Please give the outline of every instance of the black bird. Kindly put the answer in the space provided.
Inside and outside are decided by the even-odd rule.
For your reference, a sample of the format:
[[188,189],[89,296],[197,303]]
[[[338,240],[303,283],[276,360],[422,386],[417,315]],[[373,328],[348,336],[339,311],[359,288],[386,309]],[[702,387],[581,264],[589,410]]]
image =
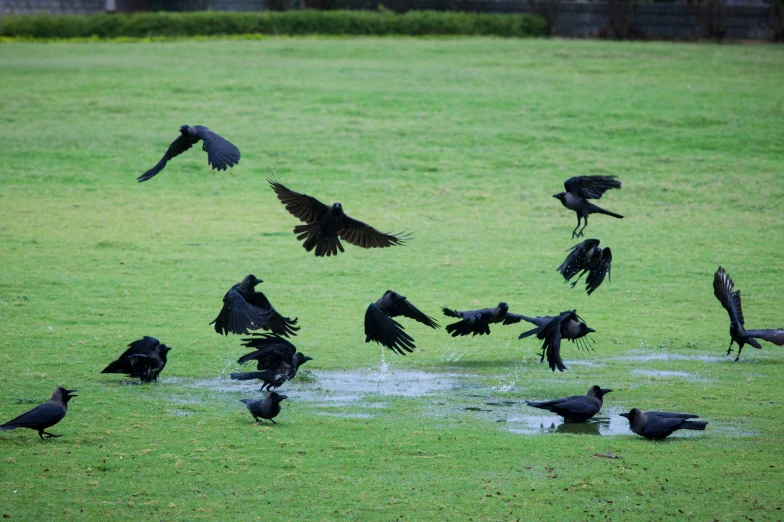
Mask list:
[[258,372],[232,373],[229,378],[236,380],[244,380],[259,379],[263,381],[262,390],[279,387],[286,381],[294,378],[300,366],[313,358],[296,351],[295,345],[281,337],[270,334],[253,334],[253,338],[243,339],[245,346],[255,348],[255,351],[242,356],[237,363],[243,364],[256,359]]
[[604,395],[613,391],[610,389],[603,389],[594,384],[585,395],[574,396],[542,402],[526,401],[527,405],[549,411],[561,416],[567,421],[576,422],[585,422],[594,416],[602,407]]
[[225,295],[223,299],[223,306],[219,314],[213,322],[215,330],[218,334],[228,335],[229,332],[237,334],[250,334],[249,330],[263,329],[278,335],[286,336],[295,335],[300,328],[297,324],[298,318],[291,319],[278,313],[263,293],[255,291],[255,286],[264,281],[251,274],[244,278],[242,282],[234,285]]
[[240,151],[236,146],[204,126],[196,126],[182,125],[179,130],[181,134],[173,141],[160,161],[153,167],[137,178],[139,182],[146,181],[158,174],[166,165],[168,161],[186,151],[199,141],[203,141],[203,150],[208,153],[208,163],[213,169],[222,170],[232,167],[240,161]]
[[167,362],[167,354],[172,348],[160,343],[156,338],[145,336],[141,339],[130,343],[127,350],[116,360],[108,365],[101,373],[117,373],[126,374],[134,378],[138,378],[147,383],[157,381],[159,373],[163,370]]
[[714,294],[729,314],[730,320],[730,331],[731,341],[726,355],[730,355],[733,343],[738,343],[738,353],[735,361],[739,360],[740,354],[745,344],[749,344],[757,349],[761,349],[761,345],[755,339],[761,339],[780,346],[784,345],[784,329],[745,330],[741,302],[740,290],[734,291],[734,283],[721,266],[714,275]]
[[675,431],[682,429],[704,431],[708,423],[704,421],[688,420],[700,417],[698,415],[652,411],[642,412],[640,409],[634,408],[628,413],[622,413],[621,415],[629,420],[631,431],[650,440],[657,440],[664,439]]
[[557,316],[548,316],[531,318],[524,316],[519,317],[538,326],[519,335],[519,339],[525,338],[535,334],[543,342],[541,360],[543,361],[546,354],[550,369],[562,371],[566,368],[560,356],[560,345],[562,339],[567,339],[577,343],[579,348],[590,348],[590,344],[583,339],[588,333],[595,333],[594,329],[588,327],[584,321],[577,315],[575,310],[563,312]]
[[588,296],[602,283],[606,275],[610,275],[612,256],[609,246],[603,249],[598,246],[600,242],[598,239],[589,239],[570,248],[566,252],[571,252],[557,270],[562,274],[567,282],[578,274],[577,279],[570,284],[573,289],[584,274],[588,273],[586,280],[586,288]]
[[[599,199],[605,191],[615,188],[621,189],[621,182],[616,180],[616,176],[575,176],[567,180],[564,184],[566,191],[553,195],[553,197],[559,199],[565,207],[576,212],[578,223],[572,234],[572,238],[581,237],[588,223],[588,216],[593,213],[599,213],[622,219],[622,215],[616,214],[601,208],[586,200],[590,199]],[[583,228],[577,233],[582,219],[586,220]]]
[[0,431],[11,430],[18,428],[26,428],[37,430],[40,438],[44,440],[44,434],[48,438],[63,436],[47,433],[45,430],[61,421],[65,417],[67,410],[67,402],[77,395],[71,395],[78,390],[68,390],[62,387],[57,387],[48,401],[6,423],[0,425]]
[[495,323],[502,323],[506,325],[517,323],[525,318],[520,315],[508,313],[508,305],[504,302],[500,302],[496,307],[470,311],[459,311],[450,309],[445,307],[442,309],[445,316],[459,318],[462,320],[446,326],[446,331],[454,337],[461,336],[466,336],[469,334],[478,335],[490,334],[489,325]]
[[366,342],[374,341],[401,355],[405,355],[405,351],[412,352],[415,347],[413,338],[406,333],[402,325],[392,319],[401,315],[415,320],[432,328],[437,329],[439,325],[434,318],[427,316],[410,303],[407,298],[391,290],[387,290],[381,298],[367,307],[364,321],[366,338]]
[[269,419],[273,424],[278,424],[272,419],[280,413],[281,409],[280,402],[289,397],[282,395],[274,391],[270,391],[264,399],[255,400],[251,399],[241,399],[238,401],[244,403],[256,422],[261,422],[262,419]]
[[384,248],[402,244],[409,238],[410,234],[383,233],[363,222],[354,219],[345,214],[340,203],[327,206],[313,197],[290,190],[276,180],[268,179],[269,183],[282,203],[291,214],[306,224],[295,226],[294,231],[298,240],[304,240],[303,247],[309,252],[315,248],[315,255],[319,257],[336,255],[345,251],[339,239],[363,248]]

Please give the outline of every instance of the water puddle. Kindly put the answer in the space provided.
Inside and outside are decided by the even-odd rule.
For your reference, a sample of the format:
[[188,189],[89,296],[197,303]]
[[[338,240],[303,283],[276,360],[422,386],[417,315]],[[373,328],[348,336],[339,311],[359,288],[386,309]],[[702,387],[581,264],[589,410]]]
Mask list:
[[679,378],[686,379],[690,381],[704,382],[708,382],[708,380],[700,377],[697,374],[683,371],[653,370],[639,369],[635,369],[630,373],[637,375],[642,375],[647,377],[660,378]]
[[727,359],[726,357],[709,355],[686,355],[662,352],[656,353],[642,353],[616,357],[607,359],[611,361],[636,362],[680,361],[720,362]]

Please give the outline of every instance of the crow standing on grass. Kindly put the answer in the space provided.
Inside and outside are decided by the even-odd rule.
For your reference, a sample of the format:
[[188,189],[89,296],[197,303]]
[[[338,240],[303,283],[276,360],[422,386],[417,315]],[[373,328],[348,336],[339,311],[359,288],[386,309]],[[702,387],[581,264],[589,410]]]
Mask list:
[[11,430],[18,428],[26,428],[37,430],[40,438],[44,440],[44,435],[48,438],[58,437],[63,436],[48,433],[44,430],[56,424],[65,417],[67,410],[67,402],[77,395],[73,395],[78,390],[68,390],[62,387],[57,387],[52,394],[50,400],[6,423],[0,425],[0,431]]
[[[624,216],[603,209],[586,200],[591,199],[599,199],[605,191],[616,188],[621,189],[621,182],[616,180],[616,176],[577,176],[568,179],[564,184],[566,191],[553,195],[553,197],[559,199],[565,207],[576,212],[578,221],[577,226],[572,233],[572,238],[583,236],[583,230],[587,227],[589,215],[595,213],[605,214],[620,219]],[[581,219],[585,220],[584,227],[577,233],[581,223]]]
[[203,150],[208,153],[208,163],[213,169],[222,170],[232,167],[240,161],[240,152],[237,147],[206,127],[197,125],[197,126],[182,125],[179,130],[181,135],[173,141],[160,161],[153,167],[137,178],[137,182],[144,182],[158,174],[166,165],[168,161],[186,151],[199,141],[203,141]]
[[784,329],[745,330],[743,312],[742,313],[740,290],[735,291],[733,281],[721,266],[714,275],[714,294],[728,312],[731,321],[730,328],[731,341],[726,355],[730,355],[733,343],[738,343],[738,353],[735,361],[739,360],[740,354],[745,344],[749,344],[757,349],[761,349],[761,345],[755,339],[761,339],[780,346],[784,345]]
[[286,381],[294,378],[301,365],[313,359],[297,351],[293,344],[279,336],[268,334],[253,334],[253,338],[244,339],[244,346],[255,348],[255,351],[242,356],[238,361],[239,364],[244,364],[253,360],[257,361],[258,372],[232,373],[229,378],[236,380],[244,380],[259,379],[263,381],[262,390],[279,387]]
[[585,395],[574,396],[542,402],[526,401],[527,405],[552,412],[563,417],[566,421],[577,422],[585,422],[594,416],[602,407],[604,395],[613,391],[610,389],[603,389],[594,384]]
[[295,226],[294,231],[298,240],[304,240],[303,247],[309,252],[315,249],[315,256],[320,257],[337,255],[339,251],[344,252],[341,239],[353,245],[365,248],[384,248],[402,244],[409,238],[410,234],[383,233],[368,225],[345,214],[340,203],[327,206],[313,197],[290,190],[278,181],[268,178],[268,182],[281,202],[290,213],[306,224]]
[[536,328],[524,332],[517,338],[522,339],[534,335],[539,339],[543,341],[541,361],[546,357],[551,370],[555,371],[556,367],[560,372],[566,369],[560,355],[561,339],[567,339],[577,343],[579,347],[586,348],[591,346],[585,340],[580,340],[590,333],[595,333],[594,329],[588,327],[586,323],[577,315],[575,310],[563,312],[557,316],[548,316],[531,318],[524,316],[519,316],[523,319],[536,325]]
[[567,282],[577,274],[577,279],[571,283],[571,289],[577,284],[582,276],[588,273],[586,280],[586,288],[588,296],[602,283],[606,275],[610,275],[612,256],[609,246],[603,249],[599,247],[600,241],[596,239],[589,239],[568,249],[570,253],[562,264],[557,270],[563,275]]
[[399,323],[392,319],[393,317],[404,316],[415,320],[437,330],[439,326],[435,319],[424,314],[409,302],[406,297],[388,289],[381,298],[367,307],[364,321],[366,338],[366,342],[374,341],[401,355],[405,355],[405,351],[412,352],[415,347],[413,338],[407,334]]
[[159,373],[163,370],[167,362],[167,354],[172,348],[160,343],[156,338],[145,336],[141,339],[130,343],[127,350],[116,360],[108,365],[101,373],[117,373],[126,374],[133,378],[137,378],[146,383],[157,381]]
[[240,283],[233,285],[223,298],[223,306],[219,314],[212,323],[217,333],[226,335],[230,332],[236,334],[250,334],[249,330],[263,329],[278,335],[286,336],[295,335],[300,328],[296,325],[298,318],[291,319],[278,313],[263,293],[255,291],[255,286],[263,281],[252,274],[248,274]]
[[256,422],[261,422],[262,419],[269,419],[273,424],[278,424],[272,419],[280,413],[281,409],[280,402],[289,397],[282,395],[274,391],[270,391],[264,399],[255,400],[251,399],[241,399],[238,401],[244,403]]
[[675,431],[682,429],[704,431],[708,423],[704,421],[689,420],[698,418],[698,415],[667,412],[650,411],[644,412],[637,408],[633,408],[629,413],[622,413],[621,415],[629,420],[630,428],[633,433],[640,435],[650,440],[657,440],[664,439]]
[[454,337],[472,335],[472,336],[490,334],[489,324],[502,323],[506,325],[517,323],[524,319],[524,316],[508,313],[508,303],[502,302],[494,308],[490,308],[468,311],[459,311],[450,309],[445,307],[442,309],[445,316],[460,318],[461,320],[446,326],[446,331]]

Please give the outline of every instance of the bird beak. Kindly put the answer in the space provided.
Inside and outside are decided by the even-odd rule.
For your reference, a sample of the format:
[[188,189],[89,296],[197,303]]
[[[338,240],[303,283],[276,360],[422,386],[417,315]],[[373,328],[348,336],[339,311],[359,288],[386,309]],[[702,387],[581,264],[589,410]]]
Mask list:
[[601,389],[601,394],[604,395],[608,393],[613,392],[613,390],[611,389]]
[[555,198],[558,198],[558,195],[556,194],[551,197]]
[[304,356],[303,358],[303,362],[305,361],[309,361],[314,359],[313,358],[308,356]]
[[281,400],[286,399],[289,397],[286,395],[279,395],[279,397]]
[[70,396],[68,397],[74,397],[78,395],[71,395],[77,392],[79,390],[66,390],[66,395]]
[[619,415],[628,419],[631,420],[631,414],[629,413],[621,413]]
[[594,333],[597,331],[589,327],[587,327],[586,332],[589,333]]

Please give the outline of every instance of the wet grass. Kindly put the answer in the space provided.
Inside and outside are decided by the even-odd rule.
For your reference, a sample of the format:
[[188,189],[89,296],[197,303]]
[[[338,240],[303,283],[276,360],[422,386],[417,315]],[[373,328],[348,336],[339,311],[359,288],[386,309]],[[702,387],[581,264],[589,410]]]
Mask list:
[[[781,519],[784,354],[781,348],[746,349],[738,364],[722,357],[728,342],[728,317],[712,294],[712,274],[721,263],[741,288],[749,327],[783,327],[784,249],[784,161],[784,51],[779,47],[460,39],[267,40],[255,41],[0,45],[0,339],[0,418],[8,419],[48,396],[57,383],[80,389],[65,420],[52,430],[65,436],[43,443],[27,429],[0,434],[0,514],[14,519],[185,519],[210,518],[478,520],[616,518]],[[439,385],[411,394],[351,392],[335,384],[334,375],[357,375],[358,382],[380,368],[380,348],[363,343],[363,310],[390,287],[433,316],[443,306],[465,309],[507,301],[512,311],[536,316],[575,308],[595,330],[595,352],[564,348],[568,372],[553,374],[539,361],[535,339],[517,340],[519,325],[493,327],[490,337],[460,339],[405,321],[419,348],[407,357],[386,356],[393,372],[434,372]],[[265,280],[262,289],[281,312],[301,318],[297,346],[313,358],[301,383],[291,383],[278,426],[255,426],[238,398],[254,394],[252,387],[225,382],[242,351],[236,338],[218,337],[209,326],[228,287],[251,272]],[[263,179],[272,172],[292,188],[344,206],[349,214],[385,230],[413,229],[416,237],[406,247],[367,252],[350,246],[335,260],[308,256],[290,233],[296,222],[279,204]],[[556,278],[575,219],[552,198],[567,177],[578,173],[619,175],[625,187],[603,197],[600,204],[627,217],[621,221],[595,216],[586,232],[614,250],[613,279],[589,297]],[[654,444],[627,433],[559,433],[557,421],[523,402],[582,393],[593,383],[612,388],[602,419],[634,407],[695,412],[711,423],[706,432]],[[182,123],[206,124],[242,148],[242,162],[227,173],[209,172],[203,151],[190,150],[149,183],[137,185],[134,178],[156,162]],[[99,372],[128,342],[152,334],[174,348],[160,383],[142,387]]]

